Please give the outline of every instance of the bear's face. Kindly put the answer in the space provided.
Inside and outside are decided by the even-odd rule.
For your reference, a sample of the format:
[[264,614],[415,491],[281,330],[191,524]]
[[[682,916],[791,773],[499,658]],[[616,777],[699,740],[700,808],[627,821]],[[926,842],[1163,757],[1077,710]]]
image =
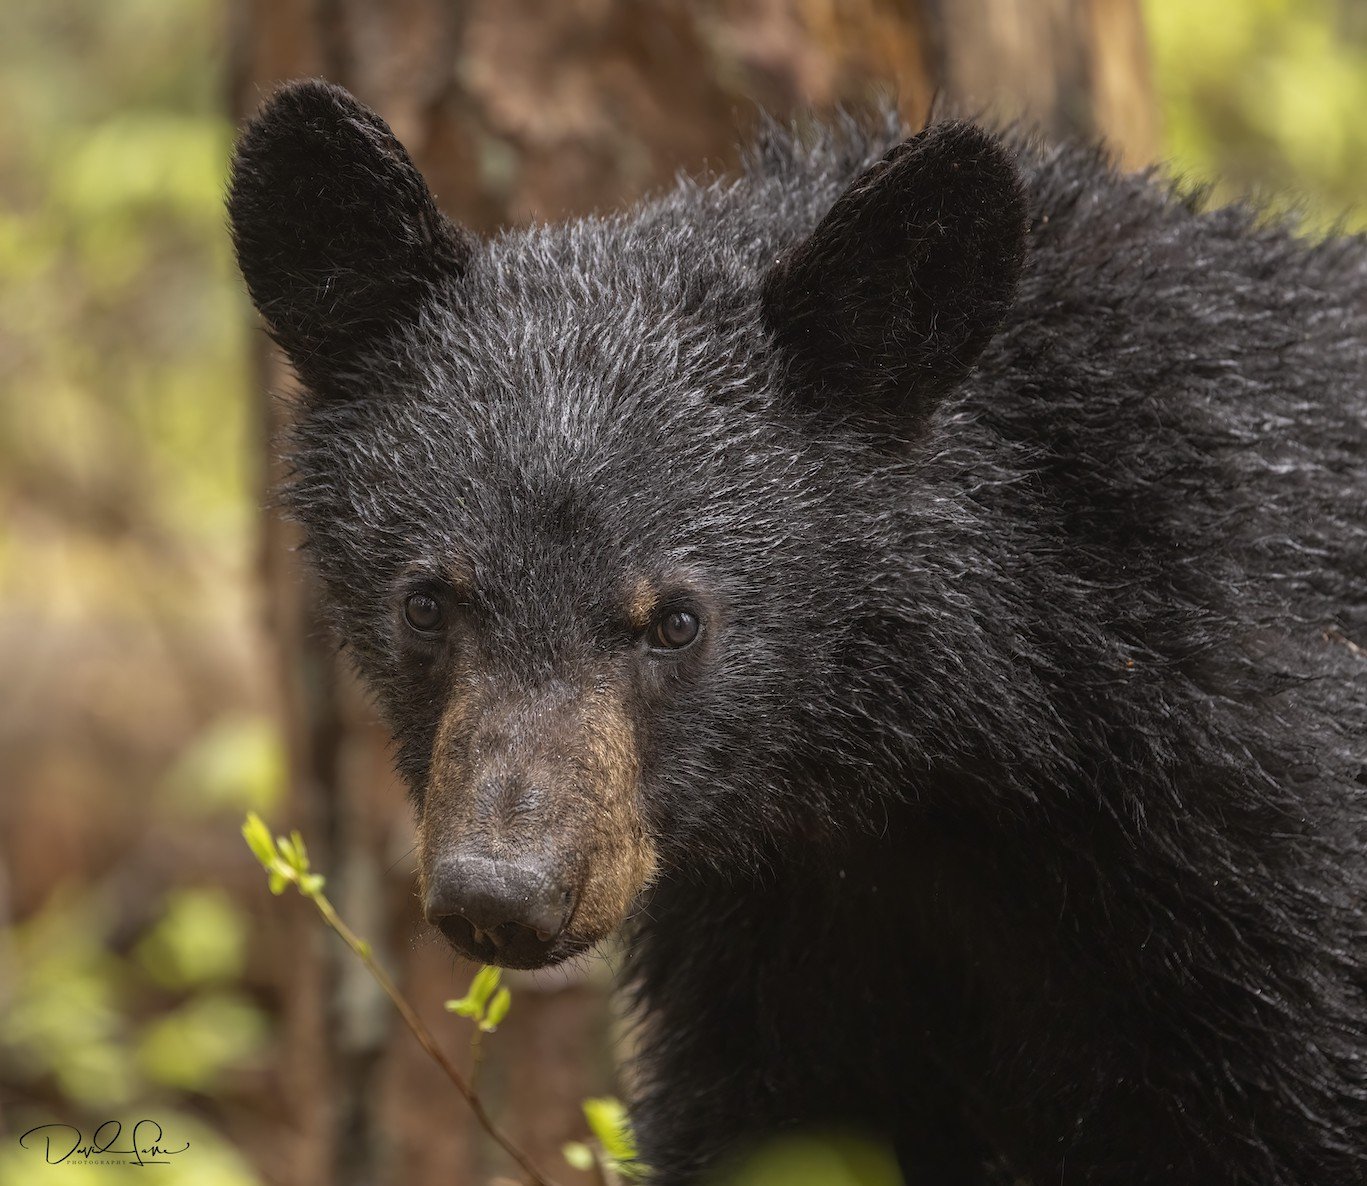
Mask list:
[[694,218],[595,221],[477,241],[441,216],[416,170],[380,120],[340,90],[312,82],[281,91],[246,132],[237,155],[230,209],[240,261],[253,296],[308,390],[292,441],[289,502],[302,522],[333,618],[397,738],[399,767],[416,795],[424,911],[458,948],[482,961],[532,968],[581,952],[615,929],[656,874],[691,871],[704,851],[723,874],[775,835],[803,833],[830,816],[811,789],[823,768],[841,766],[841,698],[860,617],[849,599],[879,566],[856,458],[908,437],[975,358],[1009,301],[1019,263],[1022,214],[1014,172],[992,140],[960,125],[899,148],[859,179],[816,229],[770,267]]
[[[841,612],[811,581],[811,571],[851,567],[850,541],[825,520],[835,503],[829,480],[795,429],[760,417],[767,381],[765,358],[741,344],[761,333],[757,324],[734,330],[727,377],[704,365],[701,326],[651,280],[650,312],[623,311],[606,291],[587,293],[568,276],[593,282],[577,264],[547,264],[531,302],[499,283],[499,254],[534,256],[542,247],[520,235],[473,251],[455,306],[439,302],[366,359],[359,389],[308,409],[294,433],[289,501],[307,529],[308,548],[339,630],[397,737],[399,766],[417,796],[424,906],[454,944],[478,959],[527,966],[565,957],[601,939],[621,921],[655,872],[712,852],[719,866],[747,857],[752,832],[780,830],[789,808],[774,800],[753,819],[739,801],[762,804],[774,771],[809,749],[797,725],[838,678]],[[488,911],[449,898],[479,876],[498,877]],[[495,915],[508,895],[524,895],[535,909],[512,927]]]

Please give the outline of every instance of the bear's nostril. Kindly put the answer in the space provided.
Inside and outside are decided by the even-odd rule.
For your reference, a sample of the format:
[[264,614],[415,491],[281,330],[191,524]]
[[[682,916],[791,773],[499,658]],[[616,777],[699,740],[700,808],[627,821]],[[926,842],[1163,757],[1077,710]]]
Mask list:
[[569,913],[565,894],[553,892],[545,898],[529,906],[520,919],[516,920],[519,925],[533,932],[540,941],[547,942],[557,936],[565,926]]
[[[521,936],[525,942],[525,937],[531,929],[518,922],[508,922],[497,927],[488,932],[487,938],[496,948],[501,949],[517,942]],[[537,938],[542,942],[547,942],[552,936],[537,931]]]

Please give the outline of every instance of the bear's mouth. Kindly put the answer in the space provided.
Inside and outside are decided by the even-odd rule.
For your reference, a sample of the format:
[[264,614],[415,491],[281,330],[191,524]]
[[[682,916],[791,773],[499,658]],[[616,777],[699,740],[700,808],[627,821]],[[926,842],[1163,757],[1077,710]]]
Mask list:
[[575,935],[567,928],[556,935],[543,938],[529,928],[514,924],[504,924],[491,931],[482,931],[457,913],[440,918],[435,924],[446,940],[457,952],[479,963],[496,965],[507,969],[532,970],[550,967],[589,951],[595,942]]

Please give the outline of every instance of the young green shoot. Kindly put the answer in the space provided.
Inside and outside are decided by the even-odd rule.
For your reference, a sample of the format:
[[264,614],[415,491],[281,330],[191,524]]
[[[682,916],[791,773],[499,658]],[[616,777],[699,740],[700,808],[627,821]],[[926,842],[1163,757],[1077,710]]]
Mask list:
[[[281,895],[291,884],[316,907],[326,923],[357,955],[399,1011],[401,1017],[426,1052],[438,1064],[468,1104],[481,1128],[508,1154],[534,1186],[556,1186],[492,1120],[472,1084],[460,1072],[381,965],[375,959],[370,945],[358,937],[341,919],[324,893],[325,877],[312,871],[303,839],[297,829],[288,837],[273,837],[268,827],[254,811],[248,814],[241,830],[245,841],[267,873],[272,894]],[[465,998],[447,1003],[448,1010],[476,1021],[475,1036],[493,1032],[506,1015],[512,1002],[508,988],[498,988],[500,970],[486,966],[475,978]]]

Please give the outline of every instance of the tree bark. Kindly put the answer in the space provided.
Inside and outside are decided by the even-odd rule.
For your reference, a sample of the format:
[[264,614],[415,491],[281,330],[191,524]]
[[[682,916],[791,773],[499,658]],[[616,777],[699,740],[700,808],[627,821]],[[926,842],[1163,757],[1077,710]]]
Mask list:
[[[320,74],[347,86],[384,115],[424,170],[446,211],[477,230],[616,207],[668,183],[677,170],[721,169],[734,161],[736,141],[761,108],[780,115],[891,94],[910,125],[923,123],[938,92],[957,109],[1031,119],[1048,132],[1107,136],[1131,164],[1152,158],[1156,128],[1138,0],[559,0],[387,0],[234,0],[230,107],[242,119],[283,79]],[[462,990],[441,947],[422,938],[414,895],[409,811],[389,771],[384,737],[321,627],[314,588],[294,558],[295,531],[269,513],[262,522],[261,562],[292,765],[290,819],[310,840],[341,912],[374,946],[435,1032],[458,1044],[465,1032],[440,1008]],[[365,973],[299,902],[279,986],[284,1035],[276,1075],[291,1152],[285,1166],[262,1167],[268,1179],[306,1185],[469,1183],[503,1168],[474,1137],[459,1101],[395,1022]],[[515,1128],[552,1160],[562,1137],[580,1130],[578,1100],[609,1085],[589,1050],[605,1025],[602,992],[572,981],[543,991],[521,983],[507,1033],[487,1041]],[[290,406],[266,395],[261,402],[263,487],[273,489],[280,477],[274,444]],[[261,391],[287,389],[287,370],[262,342]],[[546,1166],[564,1184],[583,1180],[560,1162]]]
[[925,6],[932,34],[932,65],[943,92],[965,111],[981,111],[995,120],[1022,119],[1049,135],[1104,139],[1125,163],[1138,167],[1153,160],[1158,148],[1156,116],[1141,9],[1135,0],[948,0],[928,0]]

